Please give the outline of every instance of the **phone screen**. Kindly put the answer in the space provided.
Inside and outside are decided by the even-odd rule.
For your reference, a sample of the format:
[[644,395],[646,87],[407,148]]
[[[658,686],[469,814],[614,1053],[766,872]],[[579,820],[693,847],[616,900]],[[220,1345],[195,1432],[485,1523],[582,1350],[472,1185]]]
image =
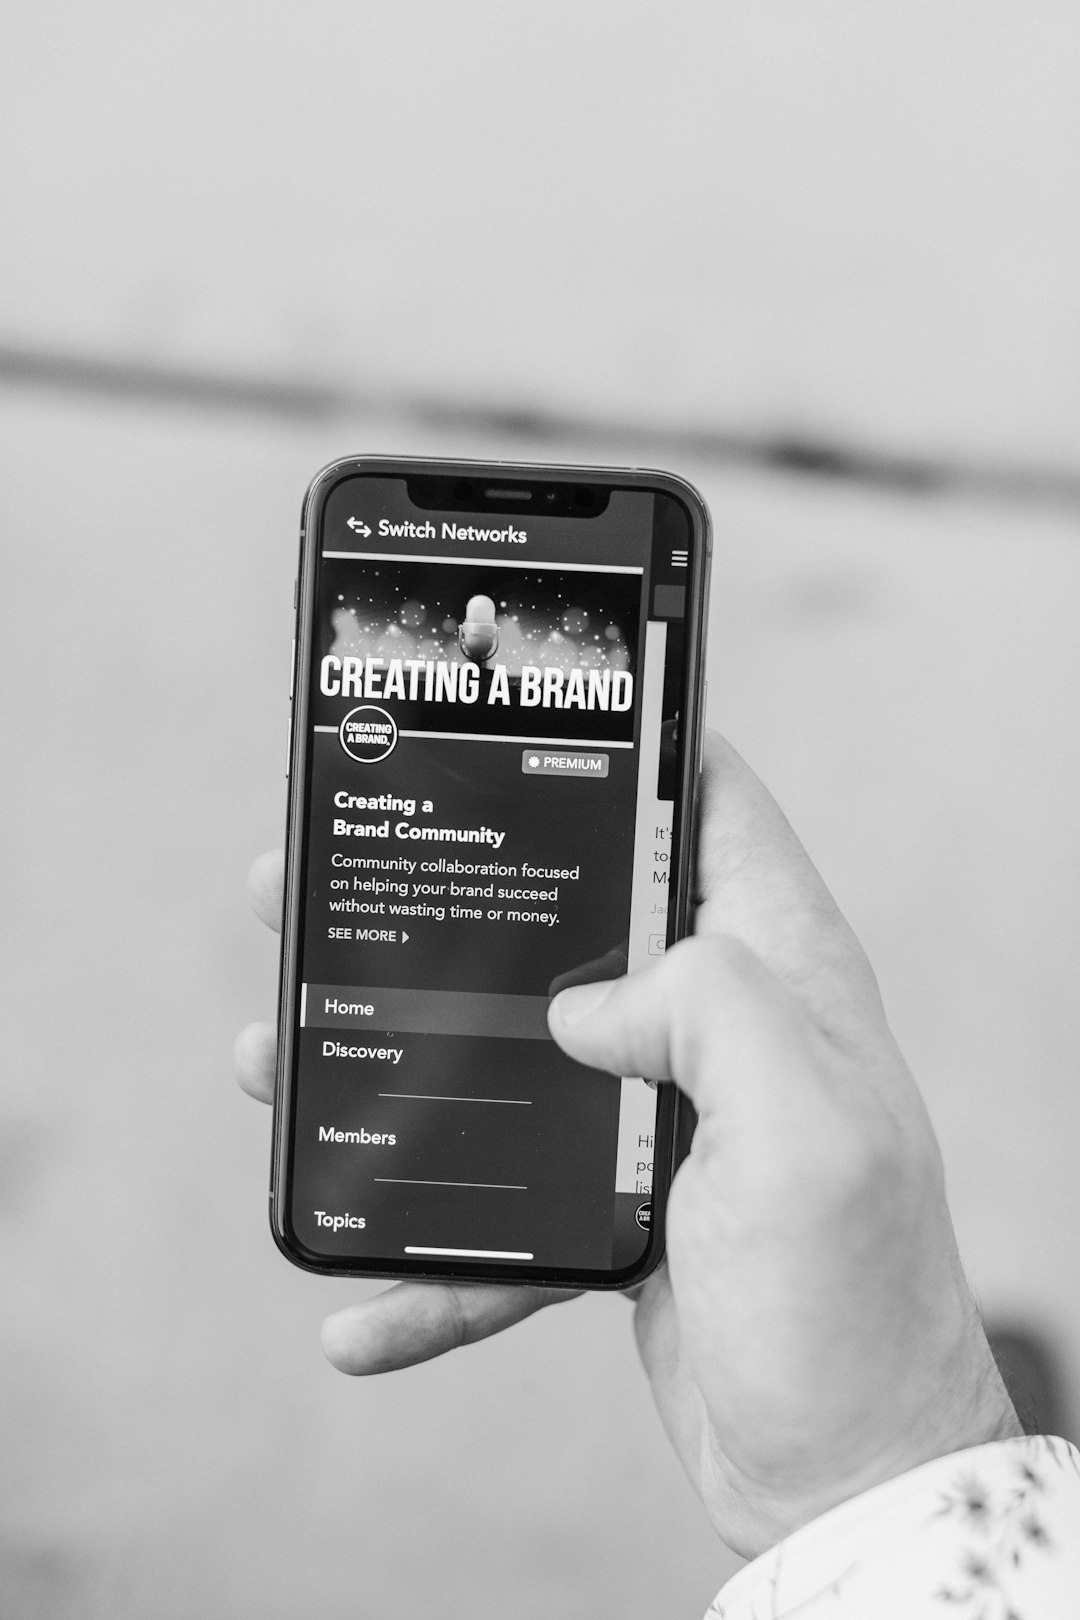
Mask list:
[[439,480],[360,475],[338,481],[315,512],[306,565],[307,642],[300,725],[299,835],[291,873],[289,1092],[285,1231],[304,1262],[345,1269],[616,1274],[639,1264],[649,1242],[659,1092],[638,1076],[615,1077],[577,1065],[548,1036],[549,997],[566,985],[635,970],[666,950],[679,773],[679,712],[686,695],[687,601],[696,531],[682,502],[665,492],[599,487],[581,497],[593,510],[521,515],[439,508]]

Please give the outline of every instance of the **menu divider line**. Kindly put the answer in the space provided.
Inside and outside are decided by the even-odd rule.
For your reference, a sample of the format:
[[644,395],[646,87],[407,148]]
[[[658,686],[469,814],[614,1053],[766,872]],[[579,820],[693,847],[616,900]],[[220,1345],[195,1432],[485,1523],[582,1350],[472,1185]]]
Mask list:
[[379,1098],[390,1098],[420,1100],[440,1100],[460,1102],[488,1103],[505,1105],[526,1106],[532,1106],[532,1101],[524,1099],[503,1099],[448,1096],[432,1094],[378,1093]]
[[475,1189],[504,1190],[529,1190],[525,1184],[501,1184],[463,1183],[454,1181],[405,1178],[373,1177],[374,1182],[415,1185],[428,1185],[457,1187]]

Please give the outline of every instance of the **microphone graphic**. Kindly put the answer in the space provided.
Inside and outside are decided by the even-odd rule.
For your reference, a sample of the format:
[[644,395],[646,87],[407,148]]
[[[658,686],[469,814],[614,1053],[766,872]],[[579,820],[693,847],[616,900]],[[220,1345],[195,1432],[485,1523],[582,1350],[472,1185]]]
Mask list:
[[470,598],[467,604],[465,618],[459,626],[458,637],[459,646],[464,655],[472,661],[481,664],[488,662],[494,655],[498,646],[499,632],[495,620],[495,604],[489,596],[480,594]]

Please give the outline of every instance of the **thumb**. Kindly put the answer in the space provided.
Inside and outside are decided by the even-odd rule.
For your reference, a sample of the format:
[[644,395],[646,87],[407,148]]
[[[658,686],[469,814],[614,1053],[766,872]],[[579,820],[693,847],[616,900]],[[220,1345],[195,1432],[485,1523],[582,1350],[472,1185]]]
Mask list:
[[582,1063],[617,1075],[676,1081],[690,1097],[701,1117],[728,1110],[749,1084],[759,1094],[763,1085],[790,1087],[812,1028],[807,1011],[746,945],[726,935],[689,937],[672,947],[658,964],[625,977],[565,989],[551,1002],[548,1014],[550,1033],[566,1053]]

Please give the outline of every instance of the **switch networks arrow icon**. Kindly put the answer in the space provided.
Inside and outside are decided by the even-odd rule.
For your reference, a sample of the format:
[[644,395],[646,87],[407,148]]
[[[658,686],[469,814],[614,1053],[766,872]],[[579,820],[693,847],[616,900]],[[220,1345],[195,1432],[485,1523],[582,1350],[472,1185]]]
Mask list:
[[371,534],[372,530],[361,521],[354,517],[350,517],[347,521],[347,526],[354,531],[354,533],[365,538]]

